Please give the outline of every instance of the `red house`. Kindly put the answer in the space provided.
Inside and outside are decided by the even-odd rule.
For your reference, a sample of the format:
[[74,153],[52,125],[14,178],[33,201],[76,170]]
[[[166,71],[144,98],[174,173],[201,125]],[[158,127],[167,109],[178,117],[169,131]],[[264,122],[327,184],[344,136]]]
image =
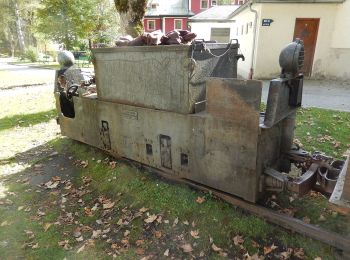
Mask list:
[[188,18],[196,14],[206,10],[213,6],[217,5],[217,0],[149,0],[146,13],[144,17],[144,27],[146,32],[151,32],[157,30],[161,30],[165,33],[176,29],[188,29]]

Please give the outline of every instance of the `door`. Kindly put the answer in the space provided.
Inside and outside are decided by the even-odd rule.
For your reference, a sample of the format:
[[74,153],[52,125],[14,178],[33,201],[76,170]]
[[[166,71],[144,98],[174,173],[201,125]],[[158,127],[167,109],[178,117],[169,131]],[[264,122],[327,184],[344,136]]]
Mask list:
[[319,23],[319,18],[313,19],[315,18],[296,18],[295,26],[294,35],[293,39],[299,38],[299,39],[303,40],[305,49],[304,60],[304,66],[302,72],[303,72],[305,76],[310,76],[311,74],[314,55],[316,45]]

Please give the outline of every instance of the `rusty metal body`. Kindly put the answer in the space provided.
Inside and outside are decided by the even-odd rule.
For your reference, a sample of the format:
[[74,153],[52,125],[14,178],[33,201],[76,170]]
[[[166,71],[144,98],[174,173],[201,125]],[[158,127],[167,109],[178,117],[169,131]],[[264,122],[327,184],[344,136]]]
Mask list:
[[[73,96],[71,101],[74,105],[74,117],[65,116],[62,110],[62,93],[55,91],[60,126],[63,135],[107,151],[112,155],[125,157],[177,177],[189,180],[242,198],[254,203],[268,190],[281,190],[287,187],[302,187],[295,182],[293,186],[282,172],[288,172],[292,161],[286,156],[292,145],[296,110],[301,104],[303,76],[297,75],[279,78],[271,81],[266,113],[260,113],[262,82],[253,80],[236,80],[236,69],[238,43],[226,47],[213,47],[208,59],[203,57],[208,54],[205,48],[199,50],[204,56],[193,52],[192,46],[129,47],[94,50],[97,94]],[[68,78],[79,73],[72,67],[63,72]],[[307,178],[302,190],[313,184],[313,178]],[[81,78],[76,77],[78,85]],[[224,69],[225,64],[231,66]]]

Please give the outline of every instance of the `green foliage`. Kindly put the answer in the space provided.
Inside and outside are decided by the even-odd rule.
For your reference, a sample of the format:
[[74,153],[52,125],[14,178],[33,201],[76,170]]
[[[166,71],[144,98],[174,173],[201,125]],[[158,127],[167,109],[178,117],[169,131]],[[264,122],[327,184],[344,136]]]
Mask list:
[[37,49],[31,46],[32,47],[30,47],[26,49],[24,54],[25,58],[32,62],[37,62],[39,57],[39,55]]
[[81,44],[83,39],[91,39],[98,38],[98,35],[104,32],[108,32],[110,28],[116,25],[116,19],[115,12],[112,12],[112,7],[107,0],[78,0],[74,1],[48,0],[42,0],[42,7],[38,9],[36,17],[37,21],[36,27],[38,32],[44,34],[46,38],[64,44],[66,49],[72,49],[73,46],[77,46]]
[[[23,47],[22,52],[26,46],[32,45],[35,46],[38,41],[37,35],[33,32],[34,15],[35,11],[38,6],[39,0],[2,0],[0,3],[0,24],[4,26],[0,26],[0,49],[5,50],[10,54],[14,54],[18,50],[20,46]],[[19,43],[19,35],[22,35],[23,42]]]

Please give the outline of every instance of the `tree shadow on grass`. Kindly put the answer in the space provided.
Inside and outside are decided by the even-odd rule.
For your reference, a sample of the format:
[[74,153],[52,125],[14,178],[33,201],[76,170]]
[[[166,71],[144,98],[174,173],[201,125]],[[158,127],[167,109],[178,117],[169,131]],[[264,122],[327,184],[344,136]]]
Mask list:
[[36,113],[28,114],[22,114],[16,115],[9,117],[5,117],[0,119],[0,131],[10,129],[17,126],[22,127],[28,127],[28,126],[37,124],[47,122],[56,117],[57,113],[56,109],[52,109],[45,111]]

